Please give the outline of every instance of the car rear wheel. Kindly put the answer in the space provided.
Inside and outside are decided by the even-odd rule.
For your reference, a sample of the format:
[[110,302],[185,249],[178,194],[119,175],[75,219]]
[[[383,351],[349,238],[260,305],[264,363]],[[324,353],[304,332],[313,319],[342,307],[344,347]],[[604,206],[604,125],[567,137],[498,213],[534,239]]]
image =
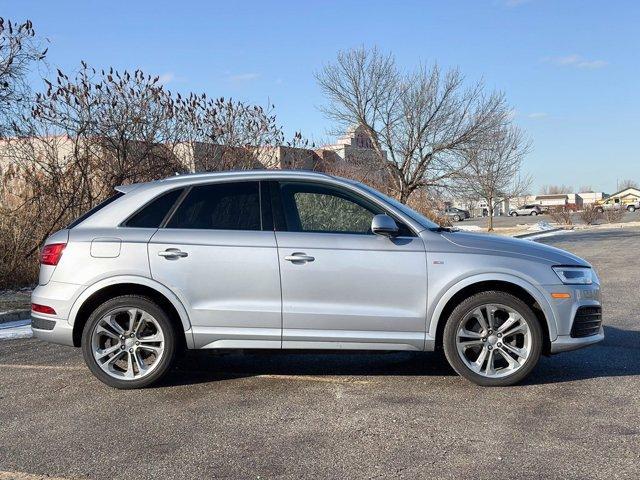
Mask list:
[[531,216],[535,216],[538,215],[538,212],[534,210],[534,212],[533,210],[530,214]]
[[170,320],[164,311],[148,298],[135,295],[129,295],[113,298],[100,305],[90,316],[84,328],[82,338],[82,348],[84,359],[92,373],[105,384],[118,388],[125,389],[146,387],[159,380],[172,365],[176,347],[176,335]]
[[511,212],[510,215],[514,217],[518,216],[518,213],[514,211],[515,212]]
[[456,214],[456,215],[453,216],[453,220],[457,222],[461,221],[461,217],[460,216]]
[[519,382],[527,376],[537,363],[542,349],[542,332],[538,319],[526,304],[514,296],[505,292],[491,291],[476,294],[466,299],[454,309],[445,326],[443,340],[445,354],[452,367],[457,373],[476,384],[483,386],[508,386]]

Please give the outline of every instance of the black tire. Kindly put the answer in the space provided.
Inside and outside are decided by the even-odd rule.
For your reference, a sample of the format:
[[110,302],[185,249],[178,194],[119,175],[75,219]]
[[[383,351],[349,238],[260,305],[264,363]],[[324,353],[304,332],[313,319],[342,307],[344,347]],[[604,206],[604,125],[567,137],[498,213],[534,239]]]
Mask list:
[[453,218],[453,220],[457,222],[461,221],[461,217],[458,215],[454,215]]
[[[176,332],[171,321],[166,313],[155,303],[149,298],[137,295],[123,295],[111,299],[103,303],[92,312],[83,329],[81,344],[84,359],[91,372],[101,381],[107,385],[120,389],[130,389],[143,388],[151,385],[161,379],[171,366],[174,360],[177,344]],[[123,307],[132,307],[144,310],[154,317],[160,326],[164,337],[164,350],[159,362],[149,374],[139,379],[125,380],[114,378],[102,370],[94,358],[92,350],[92,334],[97,324],[109,311]]]
[[529,214],[532,216],[537,216],[538,214],[538,212],[534,210],[535,211],[533,211]]
[[[446,358],[453,369],[460,375],[477,385],[497,387],[517,384],[527,376],[538,362],[542,349],[543,337],[540,322],[534,313],[523,301],[508,293],[500,291],[486,291],[474,295],[466,299],[455,308],[447,320],[443,335],[443,345]],[[522,367],[509,376],[498,378],[489,378],[478,374],[470,369],[459,356],[456,346],[456,336],[460,324],[468,313],[474,309],[487,304],[501,304],[514,309],[522,316],[528,325],[532,336],[531,351],[530,356]]]
[[515,217],[519,216],[518,215],[518,213],[514,211],[515,212],[511,212],[510,215],[510,216]]
[[629,205],[627,209],[630,212],[635,212],[636,209],[634,205]]

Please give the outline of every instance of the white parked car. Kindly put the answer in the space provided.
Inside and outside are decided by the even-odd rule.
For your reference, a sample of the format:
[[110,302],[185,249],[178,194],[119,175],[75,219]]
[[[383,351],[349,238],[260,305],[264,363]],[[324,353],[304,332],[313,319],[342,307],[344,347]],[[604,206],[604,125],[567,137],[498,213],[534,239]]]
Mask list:
[[542,213],[542,208],[538,205],[529,204],[513,209],[511,209],[509,215],[514,216],[527,215],[534,216],[538,215]]

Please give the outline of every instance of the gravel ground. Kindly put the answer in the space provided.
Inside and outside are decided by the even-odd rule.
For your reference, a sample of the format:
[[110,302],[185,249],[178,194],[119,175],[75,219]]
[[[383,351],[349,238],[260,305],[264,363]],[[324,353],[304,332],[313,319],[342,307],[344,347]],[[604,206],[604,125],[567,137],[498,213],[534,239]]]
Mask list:
[[205,352],[188,355],[160,387],[139,391],[117,391],[100,384],[84,367],[79,350],[45,344],[33,339],[0,340],[0,478],[34,478],[15,472],[71,478],[82,477],[101,479],[150,478],[526,478],[599,479],[640,477],[640,306],[638,296],[640,229],[573,233],[541,240],[586,257],[598,270],[604,290],[606,340],[596,346],[543,359],[524,385],[499,389],[478,388],[455,376],[439,354],[390,353],[386,354],[280,353],[275,352],[215,354]]

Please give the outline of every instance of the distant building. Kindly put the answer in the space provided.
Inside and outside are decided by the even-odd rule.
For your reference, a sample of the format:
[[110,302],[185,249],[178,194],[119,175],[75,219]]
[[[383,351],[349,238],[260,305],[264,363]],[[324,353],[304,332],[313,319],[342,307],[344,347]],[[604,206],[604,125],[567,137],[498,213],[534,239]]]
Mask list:
[[568,194],[548,194],[536,196],[536,201],[541,207],[552,208],[567,208],[571,210],[581,210],[583,207],[583,202],[582,197],[578,194],[570,193]]
[[[172,144],[158,144],[158,158],[164,157],[182,165],[185,170],[192,172],[224,170],[239,164],[238,159],[250,159],[253,163],[244,167],[256,168],[281,169],[330,170],[345,171],[340,164],[362,166],[370,165],[372,170],[384,175],[378,161],[380,157],[373,147],[370,140],[362,127],[352,127],[334,144],[326,145],[317,149],[282,146],[258,146],[236,147],[200,142],[183,142]],[[0,176],[21,152],[28,152],[29,156],[40,155],[52,155],[62,161],[72,156],[76,145],[73,139],[65,135],[34,139],[29,137],[18,139],[0,139]],[[100,139],[91,140],[83,139],[81,146],[96,155],[100,155]],[[386,159],[386,152],[382,151],[382,156]]]
[[627,204],[637,202],[640,198],[640,189],[633,187],[629,187],[615,193],[605,198],[618,199],[620,203]]
[[582,198],[583,202],[583,205],[589,205],[601,200],[607,196],[602,192],[581,192],[577,194]]

